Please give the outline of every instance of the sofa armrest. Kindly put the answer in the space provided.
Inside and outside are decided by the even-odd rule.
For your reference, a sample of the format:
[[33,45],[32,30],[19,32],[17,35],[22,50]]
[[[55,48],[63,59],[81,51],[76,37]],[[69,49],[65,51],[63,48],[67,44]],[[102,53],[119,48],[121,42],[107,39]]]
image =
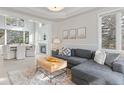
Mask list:
[[119,60],[115,62],[114,62],[112,66],[113,71],[119,72],[124,74],[124,60]]

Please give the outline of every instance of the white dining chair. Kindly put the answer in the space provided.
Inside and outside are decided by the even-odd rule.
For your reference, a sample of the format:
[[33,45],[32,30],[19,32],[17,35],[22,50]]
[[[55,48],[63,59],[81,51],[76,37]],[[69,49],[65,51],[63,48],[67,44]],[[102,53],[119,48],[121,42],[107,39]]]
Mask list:
[[26,50],[24,45],[18,45],[17,48],[16,55],[16,59],[25,59],[25,50]]

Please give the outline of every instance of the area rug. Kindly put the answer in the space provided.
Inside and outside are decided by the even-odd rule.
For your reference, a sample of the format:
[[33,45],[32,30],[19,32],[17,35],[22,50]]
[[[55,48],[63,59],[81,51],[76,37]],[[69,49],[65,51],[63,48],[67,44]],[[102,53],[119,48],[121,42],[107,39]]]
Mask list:
[[69,75],[65,73],[51,80],[53,81],[51,83],[49,79],[42,71],[37,71],[37,72],[30,70],[25,70],[21,71],[23,70],[19,70],[17,71],[10,71],[8,72],[8,76],[10,83],[10,84],[15,85],[76,85],[71,81],[70,77],[71,79],[70,75]]

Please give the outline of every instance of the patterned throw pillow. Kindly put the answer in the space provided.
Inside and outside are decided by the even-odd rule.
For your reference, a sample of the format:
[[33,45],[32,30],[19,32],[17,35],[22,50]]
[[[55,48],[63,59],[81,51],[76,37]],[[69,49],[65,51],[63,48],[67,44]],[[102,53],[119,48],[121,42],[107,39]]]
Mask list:
[[64,47],[58,51],[60,52],[59,53],[60,55],[71,56],[71,49],[69,48],[64,48]]
[[63,55],[67,56],[71,56],[71,49],[69,48],[63,48]]

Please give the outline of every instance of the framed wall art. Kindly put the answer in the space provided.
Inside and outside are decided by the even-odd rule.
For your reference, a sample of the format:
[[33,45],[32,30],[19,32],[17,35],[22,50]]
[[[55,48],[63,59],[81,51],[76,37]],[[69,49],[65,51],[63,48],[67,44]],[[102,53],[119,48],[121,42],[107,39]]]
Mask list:
[[68,39],[68,30],[64,30],[63,33],[63,39]]
[[76,39],[85,39],[86,37],[86,27],[81,27],[77,29],[77,32]]
[[69,31],[69,39],[76,39],[76,29],[72,29],[70,30]]

